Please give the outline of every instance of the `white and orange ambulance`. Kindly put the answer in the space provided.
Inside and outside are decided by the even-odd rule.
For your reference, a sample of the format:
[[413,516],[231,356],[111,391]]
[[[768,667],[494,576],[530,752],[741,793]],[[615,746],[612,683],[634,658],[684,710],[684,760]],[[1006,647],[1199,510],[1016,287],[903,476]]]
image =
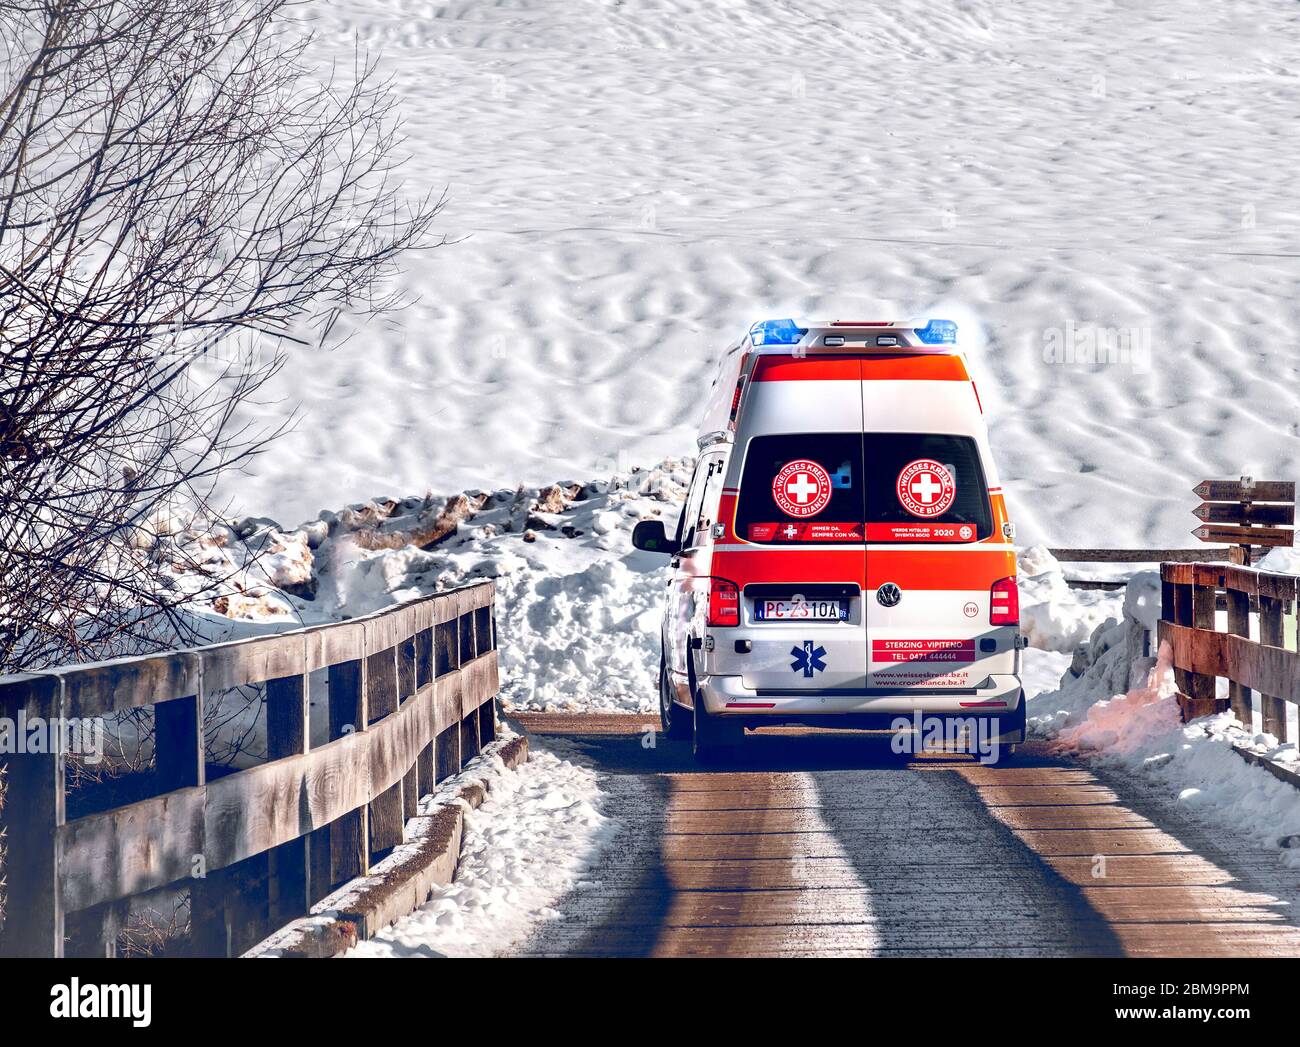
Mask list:
[[1014,535],[990,452],[982,407],[950,320],[896,323],[762,321],[724,354],[699,436],[699,457],[675,536],[658,521],[642,521],[633,533],[635,547],[670,554],[673,566],[664,615],[660,702],[664,730],[674,737],[693,736],[698,759],[724,755],[749,729],[791,723],[894,731],[938,717],[987,729],[1005,754],[1024,738],[1025,712],[1018,668],[1021,648]]

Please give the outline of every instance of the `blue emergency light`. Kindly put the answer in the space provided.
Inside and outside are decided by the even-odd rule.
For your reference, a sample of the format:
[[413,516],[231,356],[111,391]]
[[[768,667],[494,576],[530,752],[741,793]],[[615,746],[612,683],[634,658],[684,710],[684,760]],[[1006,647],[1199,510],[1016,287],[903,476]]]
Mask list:
[[957,325],[955,321],[940,319],[930,319],[924,327],[916,330],[916,336],[925,345],[955,344],[957,340]]
[[755,346],[772,345],[797,345],[808,331],[803,328],[799,328],[792,319],[775,319],[755,322],[750,331],[751,340]]

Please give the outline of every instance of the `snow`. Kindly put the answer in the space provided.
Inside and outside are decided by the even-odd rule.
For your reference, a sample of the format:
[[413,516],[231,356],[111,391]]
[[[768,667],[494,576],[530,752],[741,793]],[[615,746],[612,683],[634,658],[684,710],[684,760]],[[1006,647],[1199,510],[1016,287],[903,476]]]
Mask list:
[[[346,955],[356,957],[494,956],[526,938],[542,922],[560,917],[556,906],[569,892],[581,889],[604,843],[616,832],[617,822],[601,812],[603,795],[595,771],[547,749],[545,740],[532,738],[529,760],[511,772],[499,759],[471,761],[459,777],[487,778],[487,798],[477,811],[465,805],[465,829],[455,882],[436,889],[425,906],[356,946]],[[422,814],[444,800],[445,790],[422,803]]]
[[[336,0],[307,7],[321,60],[347,68],[353,43],[381,52],[407,121],[410,188],[450,192],[439,229],[459,242],[409,259],[404,284],[420,301],[330,352],[299,347],[252,417],[274,425],[301,404],[302,424],[227,486],[240,512],[265,512],[287,524],[379,492],[439,492],[623,472],[692,450],[691,437],[718,351],[751,321],[766,316],[894,317],[950,314],[968,334],[1013,519],[1025,544],[1182,546],[1189,542],[1191,486],[1207,476],[1291,476],[1300,416],[1294,247],[1300,215],[1283,155],[1300,101],[1294,11],[1271,0],[1189,6],[1180,0],[1094,5],[1061,0],[776,4],[761,0],[511,0]],[[1084,351],[1099,328],[1133,328],[1150,349],[1100,364],[1055,350],[1068,330]]]
[[1275,851],[1286,866],[1300,870],[1300,849],[1295,838],[1300,831],[1300,810],[1295,787],[1252,765],[1232,750],[1233,744],[1257,750],[1296,768],[1295,745],[1279,747],[1275,738],[1245,732],[1229,712],[1183,724],[1174,696],[1175,690],[1166,644],[1143,682],[1123,694],[1097,699],[1078,722],[1059,731],[1054,749],[1084,755],[1125,777],[1144,779],[1164,804],[1254,849]]

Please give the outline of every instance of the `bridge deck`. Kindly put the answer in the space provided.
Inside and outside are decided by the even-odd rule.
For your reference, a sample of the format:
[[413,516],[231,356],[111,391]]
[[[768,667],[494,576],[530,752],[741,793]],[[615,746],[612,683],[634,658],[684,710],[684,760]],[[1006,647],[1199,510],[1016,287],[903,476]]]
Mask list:
[[1031,744],[1011,767],[981,766],[969,757],[896,757],[878,740],[840,733],[789,730],[748,735],[741,763],[717,771],[695,769],[687,746],[655,736],[655,748],[645,747],[653,717],[526,714],[517,717],[532,734],[548,736],[600,770],[622,828],[592,881],[560,904],[561,915],[521,947],[524,953],[578,955],[1037,955],[1224,956],[1300,955],[1300,935],[1287,904],[1249,882],[1250,854],[1230,872],[1136,811],[1086,769]]

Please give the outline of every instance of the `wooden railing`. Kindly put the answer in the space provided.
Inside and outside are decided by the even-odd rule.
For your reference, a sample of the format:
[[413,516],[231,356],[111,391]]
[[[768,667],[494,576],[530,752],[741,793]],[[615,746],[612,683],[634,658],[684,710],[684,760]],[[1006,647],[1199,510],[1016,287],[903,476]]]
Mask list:
[[[1263,729],[1284,742],[1288,736],[1286,703],[1300,703],[1300,656],[1294,648],[1298,637],[1284,637],[1284,616],[1294,611],[1297,594],[1297,577],[1239,566],[1199,563],[1163,563],[1161,568],[1162,590],[1162,619],[1159,624],[1159,639],[1171,643],[1179,703],[1187,720],[1231,707],[1237,718],[1249,728],[1252,723],[1252,695],[1258,694]],[[1226,632],[1216,631],[1216,606],[1221,603],[1226,606]],[[1229,699],[1216,699],[1216,680],[1219,676],[1228,679]],[[1252,616],[1257,639],[1252,641]]]
[[[373,860],[403,841],[404,821],[415,813],[417,801],[494,737],[498,676],[492,582],[482,582],[347,621],[178,652],[86,665],[33,675],[0,677],[0,715],[16,720],[94,718],[146,707],[153,708],[155,764],[149,797],[68,820],[64,752],[0,756],[8,762],[6,906],[0,953],[24,956],[111,955],[132,899],[153,891],[190,896],[190,952],[195,955],[237,955],[344,883],[367,872]],[[209,780],[204,762],[204,710],[219,692],[247,685],[264,685],[267,762]],[[311,747],[311,673],[328,675],[328,741]]]

